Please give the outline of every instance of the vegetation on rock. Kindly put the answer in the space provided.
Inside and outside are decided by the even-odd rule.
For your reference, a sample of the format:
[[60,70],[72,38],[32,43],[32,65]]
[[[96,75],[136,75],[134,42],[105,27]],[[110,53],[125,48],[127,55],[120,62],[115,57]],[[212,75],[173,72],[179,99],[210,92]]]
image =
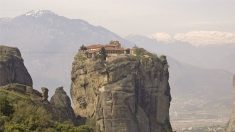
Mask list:
[[34,102],[30,99],[30,95],[25,94],[12,91],[6,90],[2,87],[0,87],[0,131],[11,132],[33,132],[31,131],[40,132],[92,132],[92,129],[88,126],[84,125],[80,126],[75,126],[71,123],[67,122],[58,122],[52,119],[52,116],[50,112],[42,105]]
[[87,46],[86,48],[83,44],[80,48],[80,50],[83,50],[81,51],[87,50]]

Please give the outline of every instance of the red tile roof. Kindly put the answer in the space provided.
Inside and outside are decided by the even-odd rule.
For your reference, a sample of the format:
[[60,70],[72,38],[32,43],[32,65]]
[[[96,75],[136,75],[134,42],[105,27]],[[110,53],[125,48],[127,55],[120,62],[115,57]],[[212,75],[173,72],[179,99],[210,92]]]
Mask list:
[[100,44],[96,44],[87,46],[86,45],[87,49],[93,49],[102,48],[104,46]]
[[120,48],[115,45],[110,44],[106,45],[98,44],[95,44],[91,45],[85,47],[89,50],[93,49],[92,52],[90,50],[89,53],[93,53],[98,51],[103,47],[106,49],[104,50],[111,51],[124,51],[125,49],[124,48]]

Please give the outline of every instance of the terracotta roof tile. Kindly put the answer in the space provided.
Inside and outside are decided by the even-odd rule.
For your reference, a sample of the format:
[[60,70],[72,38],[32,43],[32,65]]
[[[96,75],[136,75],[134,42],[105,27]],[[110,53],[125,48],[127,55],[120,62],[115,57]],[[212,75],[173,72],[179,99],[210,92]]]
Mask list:
[[[124,48],[120,48],[115,45],[109,44],[105,45],[99,44],[91,44],[93,45],[86,46],[89,52],[89,53],[93,53],[98,51],[103,47],[108,51],[124,51],[125,49]],[[90,49],[94,49],[95,50],[90,50]]]
[[87,46],[86,45],[87,49],[89,49],[102,48],[104,46],[100,44],[95,44]]

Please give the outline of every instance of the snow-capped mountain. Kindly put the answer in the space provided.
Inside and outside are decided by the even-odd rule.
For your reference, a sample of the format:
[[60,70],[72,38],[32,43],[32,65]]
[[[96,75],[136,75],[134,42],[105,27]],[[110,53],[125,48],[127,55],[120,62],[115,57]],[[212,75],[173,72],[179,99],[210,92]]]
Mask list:
[[24,14],[26,16],[39,17],[46,14],[47,15],[57,15],[53,12],[48,10],[32,10]]
[[[43,10],[38,11],[31,11],[19,16],[9,20],[10,21],[0,21],[1,25],[0,26],[0,42],[4,43],[5,42],[18,46],[28,46],[25,48],[32,48],[38,45],[36,50],[49,51],[53,46],[53,50],[60,50],[61,46],[64,51],[63,43],[67,43],[67,48],[73,49],[78,47],[77,45],[89,43],[106,43],[112,40],[119,40],[124,43],[129,43],[114,33],[100,26],[94,26],[85,21],[78,19],[69,19],[65,17],[57,15],[51,11]],[[27,38],[27,42],[23,41]]]

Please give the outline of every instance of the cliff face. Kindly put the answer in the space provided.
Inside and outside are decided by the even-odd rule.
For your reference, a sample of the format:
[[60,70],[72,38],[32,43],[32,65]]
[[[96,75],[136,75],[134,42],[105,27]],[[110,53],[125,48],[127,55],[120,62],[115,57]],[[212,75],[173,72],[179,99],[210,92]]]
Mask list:
[[[234,103],[232,114],[231,114],[229,122],[227,127],[226,132],[235,132],[235,100]],[[235,91],[235,74],[233,77],[233,88]]]
[[96,124],[96,130],[106,132],[170,132],[172,131],[169,119],[169,110],[171,98],[170,91],[170,87],[168,81],[169,77],[167,59],[164,57],[159,58],[140,48],[138,55],[120,55],[117,57],[110,58],[106,61],[90,59],[87,58],[80,52],[76,55],[73,63],[71,93],[75,113],[83,117],[95,119]]
[[0,86],[3,86],[10,83],[17,83],[29,86],[32,86],[32,80],[30,75],[24,65],[23,60],[21,56],[20,51],[16,48],[9,47],[5,46],[0,46]]

